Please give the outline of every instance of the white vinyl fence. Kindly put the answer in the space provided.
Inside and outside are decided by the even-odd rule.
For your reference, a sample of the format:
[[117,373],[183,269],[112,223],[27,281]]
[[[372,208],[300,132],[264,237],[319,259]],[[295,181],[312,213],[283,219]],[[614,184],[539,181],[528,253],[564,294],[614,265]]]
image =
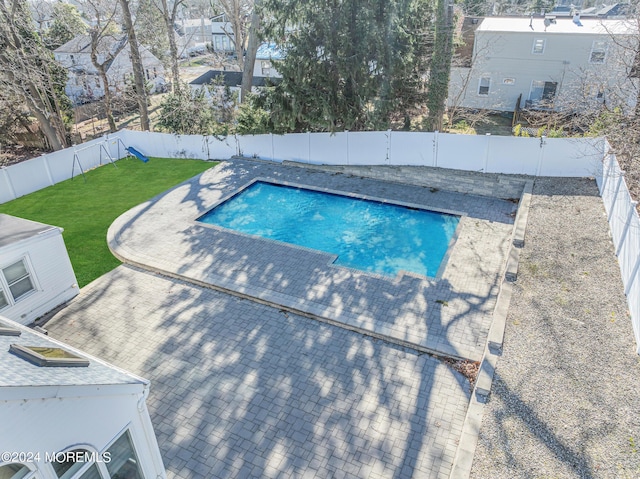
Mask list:
[[0,169],[0,204],[4,203],[60,182],[75,176],[81,176],[83,171],[117,160],[127,155],[122,139],[120,134],[99,138],[74,147],[48,154]]
[[609,145],[601,138],[566,139],[460,135],[436,133],[386,131],[380,132],[305,133],[282,135],[259,135],[219,137],[195,135],[179,135],[123,130],[114,134],[71,148],[0,169],[0,204],[80,174],[79,167],[86,170],[126,156],[125,147],[134,147],[147,156],[208,159],[227,159],[235,155],[275,161],[291,160],[316,164],[345,165],[420,165],[491,173],[524,174],[535,176],[596,177],[608,216],[631,313],[636,340],[640,346],[640,222],[615,156],[606,154]]
[[637,204],[631,197],[624,177],[624,173],[620,168],[614,154],[608,154],[603,163],[603,174],[596,177],[607,215],[625,290],[630,311],[637,346],[637,353],[640,354],[640,281],[638,277],[640,273],[640,219],[636,209]]

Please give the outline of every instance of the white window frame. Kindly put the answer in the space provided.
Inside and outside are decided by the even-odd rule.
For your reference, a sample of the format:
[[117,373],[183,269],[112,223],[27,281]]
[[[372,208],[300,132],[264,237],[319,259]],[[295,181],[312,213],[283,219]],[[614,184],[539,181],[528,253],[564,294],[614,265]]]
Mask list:
[[[478,96],[488,96],[490,92],[491,88],[491,77],[487,76],[484,76],[479,78],[478,83],[478,87],[477,92]],[[487,88],[486,93],[481,93],[481,88]],[[483,85],[483,80],[487,80],[488,85]]]
[[[24,299],[30,296],[39,290],[38,283],[36,278],[30,261],[27,255],[0,266],[0,289],[3,293],[8,304],[5,306],[0,308],[0,312],[3,309],[8,308],[18,303]],[[16,299],[10,289],[10,286],[8,281],[4,274],[3,270],[22,261],[27,274],[27,275],[21,278],[21,280],[29,276],[33,288]]]
[[[546,39],[535,38],[533,43],[531,53],[535,55],[543,55],[546,47]],[[542,47],[540,51],[538,51],[537,47],[540,43],[538,42],[541,42],[541,48]]]
[[[603,64],[606,62],[608,47],[608,43],[604,40],[593,40],[592,46],[589,57],[589,63],[596,64]],[[602,54],[602,59],[594,62],[594,53]]]
[[270,76],[272,65],[271,61],[269,60],[262,60],[261,63],[261,71],[263,76]]
[[[109,450],[123,435],[128,433],[135,457],[138,461],[138,469],[143,479],[148,477],[144,470],[138,446],[136,436],[130,423],[123,429],[99,452],[93,445],[85,443],[72,445],[58,452],[62,453],[77,450],[87,450],[88,452],[104,458],[104,461],[89,461],[84,464],[74,472],[70,479],[78,479],[90,469],[95,464],[100,474],[100,476],[105,479],[113,478],[110,474],[105,461],[107,460],[105,455]],[[53,471],[53,466],[51,465],[52,477],[57,478],[57,474]]]
[[31,463],[11,462],[0,462],[0,467],[7,466],[14,464],[25,467],[30,471],[22,479],[36,479],[40,477],[37,469],[35,465]]

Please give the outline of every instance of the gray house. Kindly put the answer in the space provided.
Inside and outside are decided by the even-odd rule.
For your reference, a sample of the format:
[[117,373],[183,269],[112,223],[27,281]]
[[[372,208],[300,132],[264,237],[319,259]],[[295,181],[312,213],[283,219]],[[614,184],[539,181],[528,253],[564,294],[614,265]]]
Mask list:
[[544,17],[505,17],[465,18],[462,29],[463,44],[457,50],[450,77],[448,107],[456,107],[505,111],[514,111],[520,98],[520,106],[531,109],[557,111],[572,111],[599,108],[604,102],[610,107],[619,107],[630,113],[635,108],[638,80],[632,74],[638,43],[638,25],[632,21],[575,17],[548,16]]

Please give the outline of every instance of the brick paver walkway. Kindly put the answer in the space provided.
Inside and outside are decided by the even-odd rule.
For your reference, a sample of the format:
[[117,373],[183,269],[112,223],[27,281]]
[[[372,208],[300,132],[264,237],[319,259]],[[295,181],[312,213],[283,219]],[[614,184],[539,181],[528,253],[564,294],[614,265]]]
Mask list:
[[81,290],[81,294],[45,325],[50,335],[151,380],[151,392],[147,402],[169,478],[197,479],[224,478],[339,478],[448,478],[470,395],[468,382],[438,359],[349,331],[233,296],[121,265]]
[[[432,188],[380,181],[266,162],[233,159],[163,195],[124,214],[111,226],[109,239],[112,250],[127,262],[231,291],[318,317],[421,349],[474,360],[481,359],[491,321],[510,238],[516,206],[510,202],[493,198],[460,194]],[[419,205],[428,208],[463,212],[458,236],[441,279],[435,280],[407,275],[398,278],[387,278],[333,266],[331,255],[200,225],[195,220],[217,203],[256,178],[307,185]]]

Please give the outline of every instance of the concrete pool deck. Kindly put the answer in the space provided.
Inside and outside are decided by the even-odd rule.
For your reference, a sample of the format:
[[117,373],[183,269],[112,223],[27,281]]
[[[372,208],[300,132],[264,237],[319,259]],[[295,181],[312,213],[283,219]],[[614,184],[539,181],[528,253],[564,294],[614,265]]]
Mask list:
[[[516,208],[514,202],[488,197],[457,193],[432,188],[350,176],[344,174],[243,159],[233,159],[216,167],[162,195],[129,211],[117,219],[110,228],[108,238],[110,249],[123,261],[146,269],[231,293],[425,352],[478,361],[482,359],[509,250]],[[218,203],[256,178],[346,192],[439,210],[463,212],[458,235],[441,278],[437,280],[409,275],[387,278],[331,265],[332,257],[326,254],[201,225],[194,220]]]
[[449,478],[471,393],[468,381],[445,363],[429,355],[251,301],[123,264],[83,288],[79,295],[45,324],[50,335],[151,380],[151,390],[147,403],[169,479],[254,478],[349,478],[372,479]]

